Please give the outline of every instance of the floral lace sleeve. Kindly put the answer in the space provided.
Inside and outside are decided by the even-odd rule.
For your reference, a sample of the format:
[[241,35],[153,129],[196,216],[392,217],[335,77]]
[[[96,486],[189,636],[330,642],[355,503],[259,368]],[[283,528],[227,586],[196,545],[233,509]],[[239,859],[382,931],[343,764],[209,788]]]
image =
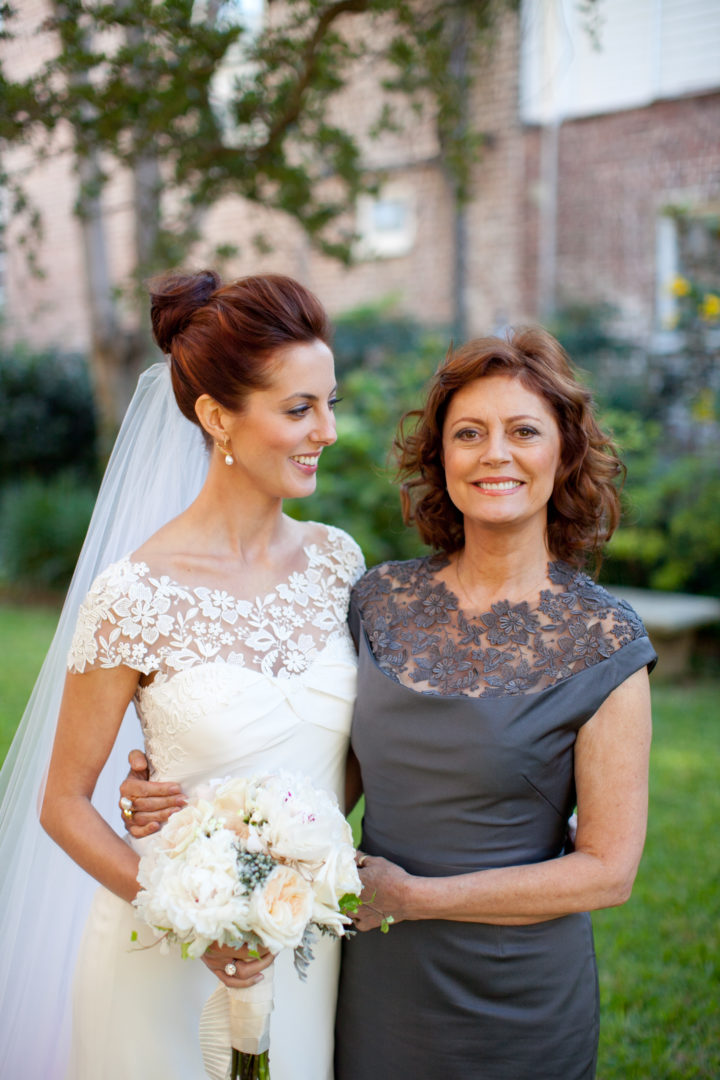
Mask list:
[[159,660],[153,648],[172,629],[174,620],[170,614],[171,600],[169,593],[146,582],[147,568],[142,564],[133,564],[126,558],[110,566],[96,578],[79,611],[68,657],[68,670],[77,674],[97,668],[112,668],[124,664],[147,675],[158,668]]

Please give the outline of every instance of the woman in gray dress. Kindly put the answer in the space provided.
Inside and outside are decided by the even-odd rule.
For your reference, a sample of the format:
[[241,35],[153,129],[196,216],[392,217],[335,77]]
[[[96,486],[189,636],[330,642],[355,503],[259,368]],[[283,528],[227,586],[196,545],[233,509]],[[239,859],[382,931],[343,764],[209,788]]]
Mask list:
[[[352,798],[365,794],[361,863],[365,903],[356,915],[357,934],[344,950],[336,1036],[336,1080],[587,1080],[594,1076],[598,1030],[598,988],[589,910],[620,904],[628,899],[641,854],[646,824],[650,711],[647,672],[656,657],[636,613],[581,572],[586,561],[596,561],[620,516],[616,481],[624,471],[608,438],[597,428],[589,394],[579,385],[559,344],[542,330],[527,330],[509,338],[475,340],[451,355],[434,379],[424,408],[398,440],[407,514],[436,555],[374,568],[355,587],[350,616],[360,664],[348,775]],[[177,789],[143,783],[144,758],[135,755],[136,776],[123,785],[124,795],[135,799],[134,833],[152,832],[182,797]],[[577,833],[573,848],[567,822],[577,804]]]
[[[590,396],[578,383],[559,344],[542,330],[524,330],[508,339],[478,339],[453,352],[434,378],[424,407],[397,440],[408,515],[437,555],[373,568],[355,587],[350,617],[361,663],[351,741],[365,797],[361,862],[365,901],[355,920],[359,934],[345,946],[337,1017],[336,1080],[530,1080],[585,1080],[595,1075],[598,1028],[598,988],[589,910],[622,904],[630,895],[645,837],[650,714],[647,671],[656,657],[636,613],[582,573],[618,523],[617,480],[623,466],[593,418]],[[577,805],[577,835],[571,844],[567,821]]]

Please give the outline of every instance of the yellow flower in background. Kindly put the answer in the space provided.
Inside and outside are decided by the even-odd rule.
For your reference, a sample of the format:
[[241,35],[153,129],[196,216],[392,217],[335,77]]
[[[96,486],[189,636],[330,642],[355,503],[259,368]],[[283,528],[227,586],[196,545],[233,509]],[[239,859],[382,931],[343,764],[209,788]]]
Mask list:
[[714,293],[707,293],[704,297],[700,309],[700,314],[702,319],[706,321],[714,321],[720,318],[720,296]]
[[691,291],[691,286],[689,281],[685,278],[681,276],[677,276],[673,281],[670,287],[670,290],[672,294],[678,297],[683,297],[689,295]]
[[717,418],[715,404],[715,394],[711,389],[705,388],[699,392],[691,407],[691,415],[696,422],[705,423],[715,422]]

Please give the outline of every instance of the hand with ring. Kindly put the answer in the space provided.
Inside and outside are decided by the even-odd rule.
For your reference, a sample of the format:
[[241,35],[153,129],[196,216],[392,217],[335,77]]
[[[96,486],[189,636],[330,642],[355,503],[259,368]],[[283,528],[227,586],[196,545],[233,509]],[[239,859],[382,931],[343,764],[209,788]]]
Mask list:
[[356,864],[360,873],[362,885],[361,902],[356,912],[351,916],[355,929],[362,932],[379,928],[383,933],[387,933],[391,925],[404,920],[404,895],[412,877],[400,867],[383,858],[369,855],[359,850],[356,853]]
[[133,837],[140,838],[157,832],[169,817],[188,803],[179,784],[151,782],[149,779],[148,760],[140,750],[132,750],[129,755],[130,771],[120,788],[121,797],[119,803],[124,826]]
[[262,946],[258,950],[260,956],[256,958],[251,956],[248,946],[236,948],[214,944],[208,948],[202,959],[208,968],[228,987],[248,987],[261,981],[263,977],[262,972],[274,962],[275,955]]

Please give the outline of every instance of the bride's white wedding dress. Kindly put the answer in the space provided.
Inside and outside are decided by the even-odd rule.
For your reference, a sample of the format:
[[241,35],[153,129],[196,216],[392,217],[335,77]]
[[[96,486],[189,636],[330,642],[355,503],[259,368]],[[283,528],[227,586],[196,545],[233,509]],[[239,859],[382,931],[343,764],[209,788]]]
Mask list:
[[[155,678],[137,691],[136,702],[154,779],[178,781],[187,792],[197,783],[222,776],[267,773],[281,768],[308,775],[317,785],[335,792],[342,805],[345,762],[356,679],[356,656],[346,625],[349,590],[364,568],[361,553],[353,540],[340,530],[317,524],[313,543],[305,548],[306,564],[253,603],[194,583],[154,575],[145,563],[121,559],[98,577],[81,609],[69,657],[69,669],[78,672],[124,664]],[[76,966],[69,1080],[201,1080],[205,1076],[197,1028],[203,1005],[220,984],[201,961],[181,959],[177,947],[163,955],[132,906],[101,887],[95,896]],[[275,962],[270,1051],[271,1080],[331,1080],[339,943],[323,936],[316,944],[306,983],[299,980],[288,949]],[[127,840],[139,851],[153,838],[139,842]]]

